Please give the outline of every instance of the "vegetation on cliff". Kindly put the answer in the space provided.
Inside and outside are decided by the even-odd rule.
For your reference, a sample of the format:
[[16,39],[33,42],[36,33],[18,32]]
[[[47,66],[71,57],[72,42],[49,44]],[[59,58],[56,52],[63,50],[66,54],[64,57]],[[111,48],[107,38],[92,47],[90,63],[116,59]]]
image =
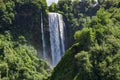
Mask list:
[[62,59],[59,64],[55,67],[51,77],[50,80],[120,80],[120,39],[120,15],[118,15],[120,12],[120,1],[118,0],[116,0],[114,3],[112,0],[108,0],[110,1],[107,1],[103,4],[101,6],[99,10],[97,11],[96,16],[92,16],[90,20],[85,23],[84,24],[84,28],[82,28],[82,30],[77,31],[74,36],[76,42],[72,47],[68,49]]
[[0,79],[3,80],[25,80],[23,79],[30,80],[44,80],[48,75],[49,77],[49,75],[51,71],[50,66],[48,66],[48,64],[43,60],[38,58],[37,55],[36,50],[31,46],[26,44],[26,41],[23,36],[20,36],[18,40],[19,41],[14,41],[12,37],[8,31],[7,30],[4,34],[0,34]]
[[[48,7],[45,0],[0,0],[0,80],[47,80],[48,75],[50,80],[120,80],[120,14],[119,16],[120,10],[120,0],[98,0],[98,4],[95,0],[90,0],[83,2],[76,0],[59,0],[58,4],[53,3],[50,7]],[[41,24],[41,19],[43,19],[45,34],[46,36],[49,33],[48,28],[48,18],[47,14],[49,11],[53,12],[57,12],[63,15],[64,20],[66,25],[66,30],[67,36],[66,42],[67,48],[70,47],[66,52],[62,59],[59,63],[54,69],[50,77],[51,69],[47,63],[42,59],[37,57],[37,51],[33,47],[33,46],[37,49],[41,49],[41,28],[40,30]],[[50,41],[47,41],[48,46]],[[47,37],[46,40],[50,40]],[[44,16],[41,16],[41,12],[42,14]],[[72,47],[69,46],[72,45]]]
[[[35,28],[32,26],[36,25],[39,26],[40,24],[40,16],[41,18],[40,12],[45,13],[44,15],[48,14],[47,13],[47,5],[45,0],[6,0],[0,0],[0,80],[44,80],[50,75],[51,69],[49,65],[43,59],[39,57],[38,59],[37,55],[37,51],[33,48],[33,46],[28,40],[32,39],[31,38],[31,36],[35,35],[36,37],[36,33],[32,34],[32,30],[33,31],[35,32],[36,31],[31,29],[36,29],[36,26]],[[38,26],[37,28],[39,28]],[[29,42],[29,46],[28,44]]]

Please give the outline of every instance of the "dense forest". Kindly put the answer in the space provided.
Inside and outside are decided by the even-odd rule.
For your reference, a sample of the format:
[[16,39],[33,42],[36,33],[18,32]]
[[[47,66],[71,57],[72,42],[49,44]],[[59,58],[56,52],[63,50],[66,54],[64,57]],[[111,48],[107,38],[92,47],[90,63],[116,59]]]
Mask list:
[[[45,10],[46,6],[47,6],[45,1],[36,0],[32,1],[22,0],[0,0],[0,80],[42,80],[47,79],[47,76],[49,76],[51,72],[51,68],[48,63],[43,60],[42,58],[38,57],[37,56],[37,52],[32,44],[30,44],[29,39],[31,39],[32,34],[31,33],[36,31],[32,30],[34,26],[32,25],[36,24],[39,25],[40,23],[38,22],[40,17],[39,13],[42,12],[47,14],[47,12]],[[41,7],[43,7],[43,11],[41,11]],[[27,36],[30,36],[28,40],[28,38]],[[34,35],[36,35],[35,32]]]
[[[59,0],[58,3],[54,3],[49,6],[47,5],[46,0],[0,0],[0,80],[120,80],[120,0],[97,0],[99,1],[93,0]],[[50,63],[43,59],[41,48],[42,50],[41,27],[41,17],[43,20],[43,25],[45,32],[46,42],[48,46],[47,48],[47,52],[51,51],[48,48],[50,45],[48,38],[50,37],[48,27],[49,29],[48,12],[55,12],[61,14],[66,25],[65,36],[65,43],[66,51],[63,56],[59,63],[53,68]]]

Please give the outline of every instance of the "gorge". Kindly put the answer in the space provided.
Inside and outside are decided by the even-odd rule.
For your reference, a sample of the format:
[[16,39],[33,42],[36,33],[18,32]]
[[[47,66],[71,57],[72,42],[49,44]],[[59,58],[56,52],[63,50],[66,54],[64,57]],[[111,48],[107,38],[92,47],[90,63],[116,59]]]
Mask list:
[[[51,2],[47,6],[47,0],[0,0],[0,80],[120,80],[120,17],[119,12],[120,14],[120,0],[62,0],[48,0]],[[56,3],[51,3],[54,2]]]

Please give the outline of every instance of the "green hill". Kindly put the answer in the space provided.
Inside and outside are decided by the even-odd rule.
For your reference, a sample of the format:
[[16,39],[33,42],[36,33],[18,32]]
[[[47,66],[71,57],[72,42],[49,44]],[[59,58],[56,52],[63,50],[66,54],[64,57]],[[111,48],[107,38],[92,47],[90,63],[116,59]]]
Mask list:
[[118,4],[105,9],[105,7],[102,7],[97,11],[96,16],[93,16],[90,21],[85,23],[83,29],[76,32],[74,36],[76,42],[72,47],[68,49],[62,59],[56,67],[55,67],[51,77],[50,76],[50,80],[120,80],[120,15],[118,15],[120,12],[119,4]]

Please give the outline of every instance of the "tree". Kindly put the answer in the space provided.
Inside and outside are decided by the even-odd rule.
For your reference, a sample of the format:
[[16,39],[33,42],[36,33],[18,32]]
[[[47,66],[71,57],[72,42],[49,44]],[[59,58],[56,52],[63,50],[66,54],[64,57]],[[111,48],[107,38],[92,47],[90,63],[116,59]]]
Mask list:
[[29,45],[29,47],[26,43],[22,44],[20,43],[25,41],[25,40],[21,35],[20,39],[21,37],[20,41],[16,41],[18,42],[12,40],[12,37],[10,33],[8,32],[3,33],[5,34],[0,34],[0,79],[5,80],[3,79],[14,80],[28,79],[37,80],[42,80],[47,78],[47,76],[49,76],[51,70],[48,64],[43,60],[38,58],[37,55],[36,51],[33,47]]
[[5,0],[7,1],[0,0],[0,23],[1,29],[6,30],[4,29],[8,29],[8,26],[9,28],[12,23],[14,18],[14,9],[13,11],[14,6],[14,2],[10,0]]

